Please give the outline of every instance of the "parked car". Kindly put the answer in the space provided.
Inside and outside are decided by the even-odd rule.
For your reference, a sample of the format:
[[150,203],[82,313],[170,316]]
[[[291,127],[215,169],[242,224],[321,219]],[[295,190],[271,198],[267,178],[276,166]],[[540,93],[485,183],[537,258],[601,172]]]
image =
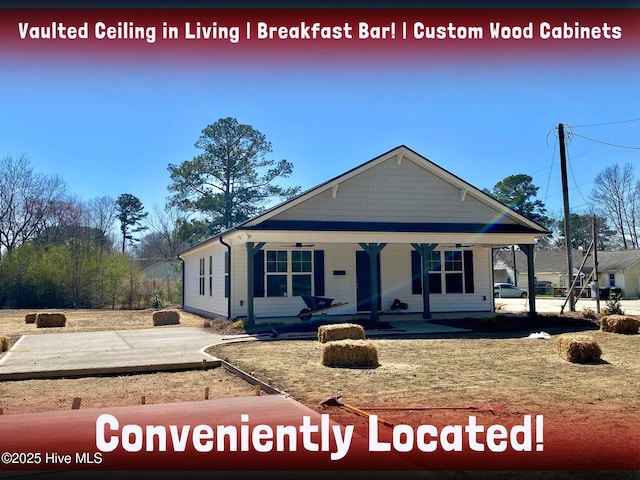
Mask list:
[[509,283],[494,283],[494,298],[526,298],[528,295],[528,291],[525,289],[517,287]]

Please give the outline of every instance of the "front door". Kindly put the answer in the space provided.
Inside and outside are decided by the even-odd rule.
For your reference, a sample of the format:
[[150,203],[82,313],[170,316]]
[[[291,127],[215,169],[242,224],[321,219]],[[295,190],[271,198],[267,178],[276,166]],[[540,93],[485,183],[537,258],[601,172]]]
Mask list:
[[369,260],[369,254],[364,251],[356,251],[356,280],[357,312],[368,312],[372,311],[372,301],[376,301],[378,312],[381,308],[380,263],[380,256],[377,257],[377,268],[378,284],[377,293],[372,300],[370,269]]

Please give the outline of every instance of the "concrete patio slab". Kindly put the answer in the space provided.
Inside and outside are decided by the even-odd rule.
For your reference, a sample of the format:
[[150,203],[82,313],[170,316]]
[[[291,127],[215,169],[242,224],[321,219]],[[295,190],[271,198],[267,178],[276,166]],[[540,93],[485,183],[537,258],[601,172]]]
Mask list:
[[201,367],[203,360],[212,365],[219,364],[219,360],[205,353],[204,349],[209,346],[221,342],[221,336],[195,327],[157,327],[152,329],[26,335],[20,338],[12,348],[0,361],[0,380],[72,376],[94,374],[120,373],[173,370]]

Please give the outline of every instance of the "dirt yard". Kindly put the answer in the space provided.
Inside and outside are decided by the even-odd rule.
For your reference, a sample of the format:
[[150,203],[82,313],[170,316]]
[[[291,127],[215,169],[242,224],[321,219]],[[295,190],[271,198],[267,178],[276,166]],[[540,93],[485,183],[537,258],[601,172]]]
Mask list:
[[[593,337],[603,350],[601,363],[580,365],[566,362],[557,353],[554,340],[562,329],[554,330],[551,339],[530,339],[521,331],[490,332],[422,339],[374,339],[381,366],[369,369],[327,368],[321,365],[322,344],[309,340],[259,341],[222,345],[211,348],[209,352],[228,361],[318,411],[331,414],[333,420],[354,426],[364,434],[368,420],[342,408],[321,406],[323,400],[340,394],[343,402],[379,415],[390,423],[445,425],[460,421],[472,414],[507,425],[520,421],[523,415],[543,414],[550,429],[579,431],[584,441],[603,442],[637,437],[640,398],[640,335],[624,335],[602,332],[585,322],[585,333]],[[161,403],[204,399],[205,388],[209,388],[209,398],[255,395],[255,388],[220,368],[207,371],[163,373],[109,377],[48,380],[11,381],[0,383],[0,405],[6,414],[70,408],[73,397],[82,397],[82,408],[140,404],[144,394],[146,403]],[[151,312],[94,311],[70,312],[68,326],[56,331],[67,331],[150,327]],[[0,311],[0,335],[16,336],[23,333],[38,333],[34,326],[24,324],[24,311]],[[182,312],[181,324],[204,327],[205,320]],[[211,331],[226,327],[206,325]]]

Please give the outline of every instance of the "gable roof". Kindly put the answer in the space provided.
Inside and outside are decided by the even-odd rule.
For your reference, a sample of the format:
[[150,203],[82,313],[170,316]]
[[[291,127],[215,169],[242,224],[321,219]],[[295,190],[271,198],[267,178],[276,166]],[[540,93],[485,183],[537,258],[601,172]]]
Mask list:
[[[521,215],[486,193],[432,162],[404,145],[400,145],[372,159],[269,209],[264,212],[182,252],[188,252],[233,231],[244,230],[367,231],[473,233],[523,233],[547,236],[550,232],[537,223]],[[403,177],[395,179],[395,190],[377,195],[373,188],[385,189],[386,175],[400,171]],[[363,214],[353,215],[349,218],[343,213],[352,207],[355,200],[369,207],[368,216]],[[388,196],[393,196],[394,209],[385,208],[384,202],[389,203]],[[456,220],[452,220],[447,208],[457,208],[455,214]],[[387,215],[380,218],[376,212],[385,210]],[[440,207],[432,200],[439,195]],[[430,182],[427,189],[421,182]],[[404,165],[404,170],[393,167]],[[406,187],[402,182],[411,183]]]
[[[489,195],[405,146],[401,145],[268,210],[261,214],[236,226],[237,230],[258,229],[354,231],[394,231],[476,233],[489,231],[503,233],[536,233],[541,235],[549,233],[544,227],[517,213]],[[358,212],[357,219],[345,212],[363,197],[361,206],[366,205],[365,211]],[[389,200],[387,196],[392,197],[395,205],[392,214],[383,217]],[[452,221],[450,209],[455,207],[459,205],[454,215],[462,220]],[[343,191],[348,188],[352,191],[343,198]],[[399,174],[399,167],[404,162],[405,170]],[[373,169],[382,171],[376,177]],[[387,190],[387,184],[391,184],[392,191]],[[471,206],[480,211],[472,211]]]

